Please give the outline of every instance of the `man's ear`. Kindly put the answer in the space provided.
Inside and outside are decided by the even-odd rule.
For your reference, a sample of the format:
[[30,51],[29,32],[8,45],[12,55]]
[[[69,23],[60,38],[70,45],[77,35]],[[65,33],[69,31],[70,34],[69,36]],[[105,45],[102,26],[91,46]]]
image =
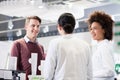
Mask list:
[[27,27],[27,24],[25,24],[24,28],[26,31]]

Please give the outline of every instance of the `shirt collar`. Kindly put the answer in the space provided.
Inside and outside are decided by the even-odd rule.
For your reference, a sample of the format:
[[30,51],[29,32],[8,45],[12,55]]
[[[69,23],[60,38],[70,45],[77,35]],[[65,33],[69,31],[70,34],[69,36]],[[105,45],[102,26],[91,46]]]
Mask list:
[[105,43],[109,43],[109,40],[105,39],[99,42],[97,42],[97,47]]
[[103,39],[105,40],[100,40],[102,41],[96,43],[101,44],[105,42],[109,42],[108,41],[107,39]]
[[62,35],[62,38],[67,38],[68,39],[73,37],[73,34],[65,34],[67,35]]
[[[26,36],[24,36],[25,41],[26,43],[31,42],[29,38]],[[38,40],[36,39],[35,43],[38,43]]]

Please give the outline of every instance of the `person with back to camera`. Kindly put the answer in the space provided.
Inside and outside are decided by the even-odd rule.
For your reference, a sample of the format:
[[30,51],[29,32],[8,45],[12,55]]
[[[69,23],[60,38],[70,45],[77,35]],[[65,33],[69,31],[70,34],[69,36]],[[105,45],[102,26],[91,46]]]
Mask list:
[[[25,27],[26,33],[25,37],[14,41],[11,51],[11,56],[13,56],[17,57],[17,70],[22,71],[24,71],[26,74],[26,80],[28,80],[28,75],[32,74],[31,73],[31,65],[28,61],[31,57],[31,53],[36,53],[38,54],[37,67],[40,65],[40,60],[44,60],[45,59],[44,54],[44,50],[42,45],[37,42],[37,37],[39,33],[40,29],[41,19],[37,16],[31,16],[26,18]],[[42,73],[37,69],[37,75]]]
[[53,39],[50,43],[48,49],[44,66],[44,74],[45,80],[92,80],[92,71],[91,54],[91,50],[89,44],[82,40],[76,37],[72,34],[75,27],[75,20],[74,16],[70,13],[63,13],[59,18],[57,27],[58,31],[60,34],[59,38]]
[[111,43],[111,42],[113,35],[113,24],[114,22],[110,16],[110,15],[107,14],[103,11],[96,11],[92,13],[89,17],[87,21],[89,26],[90,32],[94,41],[95,39],[97,42],[97,47],[94,53],[93,54],[92,58],[93,68],[93,80],[114,80],[115,73],[114,68],[115,63],[114,65],[113,51],[113,47]]

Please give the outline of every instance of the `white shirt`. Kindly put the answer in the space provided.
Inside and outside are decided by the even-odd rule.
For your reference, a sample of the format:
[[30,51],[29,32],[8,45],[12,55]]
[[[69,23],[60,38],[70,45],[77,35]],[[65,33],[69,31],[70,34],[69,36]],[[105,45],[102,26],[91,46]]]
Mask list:
[[[26,43],[31,42],[29,38],[26,36],[24,36],[24,39]],[[38,43],[37,38],[35,42]]]
[[46,80],[93,80],[91,79],[92,77],[92,70],[91,51],[89,45],[85,42],[79,39],[74,37],[71,35],[65,35],[65,36],[52,40],[50,43],[47,54],[45,62],[44,71],[44,75]]
[[105,40],[102,41],[97,44],[97,47],[95,53],[94,52],[92,57],[93,69],[93,80],[115,80],[113,79],[114,77],[114,64],[115,66],[114,62],[113,53],[113,49],[112,45],[109,41],[105,39]]

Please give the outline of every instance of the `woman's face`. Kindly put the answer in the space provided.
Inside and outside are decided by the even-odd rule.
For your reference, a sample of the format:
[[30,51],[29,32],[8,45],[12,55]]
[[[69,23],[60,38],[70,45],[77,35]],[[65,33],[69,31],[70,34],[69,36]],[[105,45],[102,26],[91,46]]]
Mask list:
[[91,25],[90,29],[90,33],[91,33],[93,39],[99,41],[103,40],[104,38],[104,34],[105,32],[103,28],[102,30],[102,26],[97,22],[93,22]]

